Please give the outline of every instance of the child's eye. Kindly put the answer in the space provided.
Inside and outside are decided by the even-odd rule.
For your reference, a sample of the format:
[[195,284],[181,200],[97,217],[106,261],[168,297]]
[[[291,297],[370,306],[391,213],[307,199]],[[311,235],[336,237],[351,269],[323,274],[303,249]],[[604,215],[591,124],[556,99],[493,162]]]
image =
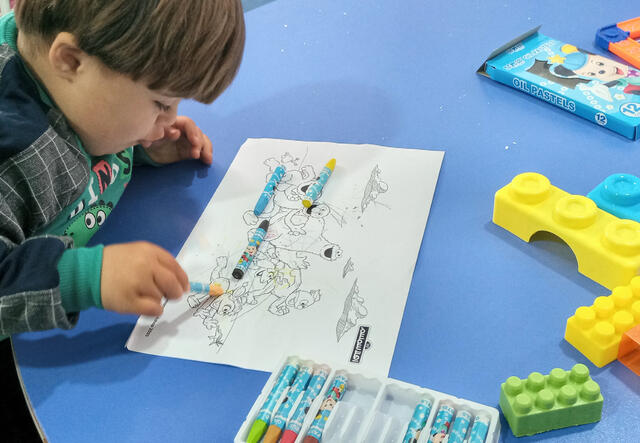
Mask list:
[[158,101],[154,101],[155,104],[158,109],[163,112],[167,112],[170,110],[170,106],[168,106]]
[[597,62],[597,64],[596,62],[597,66],[604,66],[604,63],[602,62]]

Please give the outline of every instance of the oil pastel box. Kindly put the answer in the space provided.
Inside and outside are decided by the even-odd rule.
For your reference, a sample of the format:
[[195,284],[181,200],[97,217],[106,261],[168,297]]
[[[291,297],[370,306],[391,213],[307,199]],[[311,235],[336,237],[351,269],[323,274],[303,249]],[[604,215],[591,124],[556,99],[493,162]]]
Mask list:
[[[436,391],[388,378],[372,377],[337,367],[296,356],[291,356],[284,359],[266,383],[235,437],[234,443],[261,442],[287,442],[320,441],[324,443],[375,443],[480,442],[495,443],[499,440],[500,428],[499,413],[497,409]],[[305,392],[296,387],[297,381],[290,373],[288,383],[281,380],[293,364],[301,369],[297,373],[314,371]],[[255,435],[256,422],[260,417],[269,422],[263,428],[270,424],[269,431]],[[314,383],[315,377],[324,370],[326,377],[320,388],[320,383]],[[274,438],[270,428],[279,423],[284,433],[276,433]],[[265,403],[271,403],[271,413],[265,418]],[[416,431],[411,438],[406,437],[410,424]],[[414,423],[418,415],[425,417],[417,428]],[[431,406],[423,409],[421,415],[416,407],[420,404]],[[292,427],[295,432],[285,436],[286,429]],[[319,434],[317,423],[324,421]],[[292,404],[281,408],[283,404],[292,400]],[[313,435],[318,438],[312,441],[307,437]],[[304,410],[308,411],[302,419],[300,415]],[[278,386],[288,385],[278,392]]]
[[477,71],[480,74],[524,92],[634,140],[640,139],[640,71],[623,63],[540,34],[536,28],[511,41],[493,52]]

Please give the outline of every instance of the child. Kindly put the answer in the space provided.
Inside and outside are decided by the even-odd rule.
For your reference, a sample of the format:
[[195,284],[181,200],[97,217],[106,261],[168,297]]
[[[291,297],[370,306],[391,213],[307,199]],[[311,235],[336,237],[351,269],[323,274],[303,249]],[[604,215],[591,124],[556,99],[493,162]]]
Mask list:
[[244,22],[240,0],[17,0],[14,12],[0,18],[0,334],[55,328],[73,328],[80,310],[93,306],[124,313],[156,316],[162,313],[161,298],[175,299],[188,289],[188,278],[169,252],[145,242],[90,247],[84,246],[108,215],[129,182],[133,163],[169,163],[185,159],[197,159],[206,164],[212,164],[212,144],[190,118],[175,116],[180,98],[190,98],[210,104],[231,82],[239,67],[244,44]]

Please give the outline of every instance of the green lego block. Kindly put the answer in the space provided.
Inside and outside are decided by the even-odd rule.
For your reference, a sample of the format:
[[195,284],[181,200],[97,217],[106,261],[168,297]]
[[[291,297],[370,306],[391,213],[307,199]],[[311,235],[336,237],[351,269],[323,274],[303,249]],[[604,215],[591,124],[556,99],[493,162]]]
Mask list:
[[499,404],[515,436],[531,435],[555,429],[600,421],[603,401],[599,385],[591,379],[588,368],[582,364],[576,364],[569,372],[559,368],[553,369],[547,376],[536,372],[531,373],[526,380],[514,376],[510,377],[502,384]]

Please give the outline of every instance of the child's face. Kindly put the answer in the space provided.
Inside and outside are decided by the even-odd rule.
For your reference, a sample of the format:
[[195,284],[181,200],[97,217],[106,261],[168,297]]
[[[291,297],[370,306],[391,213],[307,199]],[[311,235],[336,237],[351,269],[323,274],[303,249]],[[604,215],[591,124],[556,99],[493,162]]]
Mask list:
[[73,95],[63,112],[82,141],[88,153],[96,156],[120,152],[130,146],[140,144],[146,147],[152,142],[162,138],[166,129],[175,122],[177,107],[180,99],[149,89],[142,81],[135,82],[128,77],[114,72],[106,67],[97,58],[89,58],[81,67],[83,72],[71,84]]
[[594,78],[606,82],[618,80],[625,77],[628,73],[628,67],[625,65],[598,55],[589,55],[586,64],[579,69],[573,70],[577,74],[586,77]]

